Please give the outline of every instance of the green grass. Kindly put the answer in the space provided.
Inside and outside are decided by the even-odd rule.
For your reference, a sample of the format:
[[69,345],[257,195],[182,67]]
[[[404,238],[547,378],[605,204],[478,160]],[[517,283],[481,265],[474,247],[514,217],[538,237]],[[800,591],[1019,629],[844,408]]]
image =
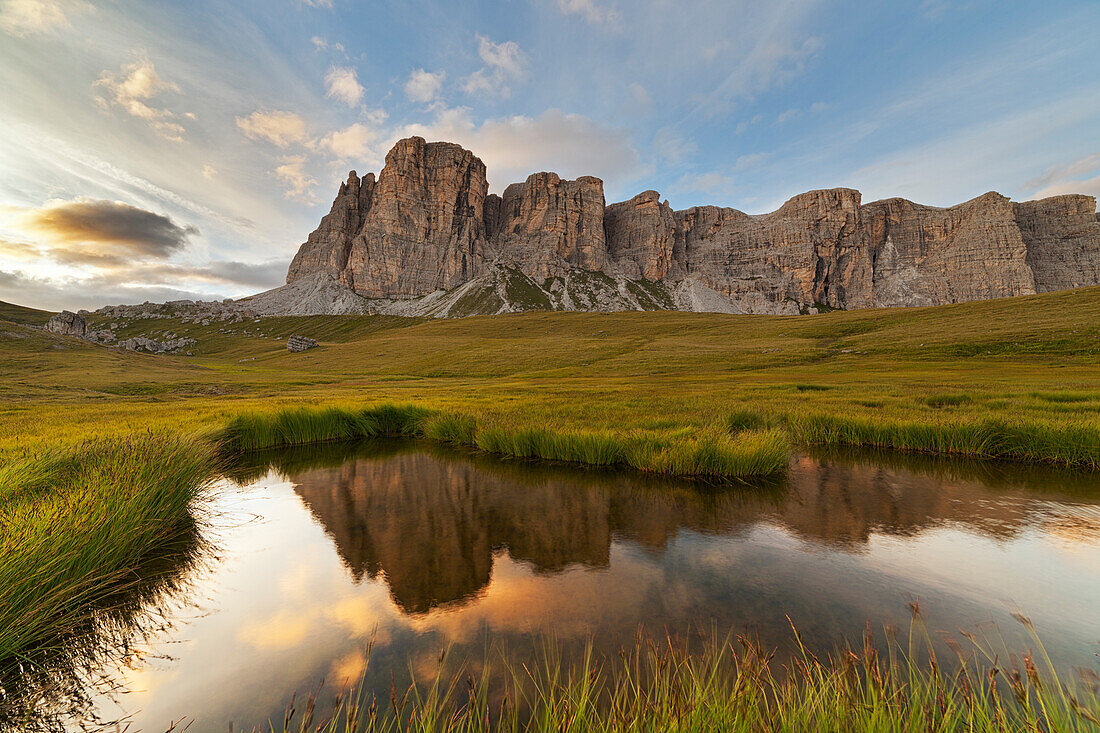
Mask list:
[[88,442],[75,448],[9,462],[0,467],[0,666],[34,661],[24,657],[26,650],[46,650],[67,644],[70,635],[87,625],[106,601],[142,580],[136,571],[148,558],[194,537],[196,505],[214,474],[214,455],[207,445],[168,436],[150,436],[142,438]]
[[884,417],[858,417],[825,413],[811,412],[790,414],[781,418],[792,439],[802,444],[832,446],[838,445],[875,447],[942,455],[959,455],[977,458],[1000,459],[1067,466],[1100,471],[1100,431],[1095,421],[1062,421],[1035,419],[982,418],[978,419],[960,418],[909,420]]
[[822,659],[803,646],[797,631],[793,631],[794,659],[781,669],[772,660],[773,652],[744,637],[705,641],[698,649],[673,639],[639,638],[613,658],[600,657],[589,648],[577,662],[565,663],[555,643],[549,642],[541,660],[513,663],[489,659],[476,677],[462,662],[452,664],[445,649],[427,681],[390,692],[389,699],[368,698],[362,688],[336,703],[334,713],[318,714],[316,693],[288,712],[281,723],[257,727],[252,730],[290,733],[356,731],[435,733],[524,732],[530,733],[772,731],[902,732],[955,731],[1013,733],[1057,731],[1071,733],[1100,730],[1100,700],[1095,679],[1061,679],[1032,630],[1037,653],[1002,656],[997,644],[971,636],[968,646],[955,645],[957,658],[939,661],[918,618],[905,640],[888,635],[884,653],[868,631],[862,648],[848,648]]
[[9,321],[15,323],[37,325],[45,325],[53,313],[45,311],[0,301],[0,320]]

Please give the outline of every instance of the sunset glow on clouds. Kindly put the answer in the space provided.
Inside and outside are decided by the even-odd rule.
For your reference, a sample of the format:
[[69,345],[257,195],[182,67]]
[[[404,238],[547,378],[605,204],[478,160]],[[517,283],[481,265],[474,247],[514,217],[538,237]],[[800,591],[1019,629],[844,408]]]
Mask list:
[[994,189],[1017,199],[1068,192],[1100,194],[1100,85],[1099,6],[1086,0],[1048,3],[942,2],[876,3],[791,0],[775,3],[721,0],[669,3],[662,0],[483,0],[460,5],[429,0],[389,4],[326,0],[160,3],[65,0],[0,0],[0,135],[0,299],[50,309],[176,298],[239,296],[279,285],[292,254],[320,219],[349,169],[378,172],[393,141],[410,134],[462,143],[484,159],[494,192],[536,170],[602,177],[611,202],[654,187],[677,208],[709,202],[761,213],[804,190],[842,185],[860,188],[866,200],[897,195],[936,205],[951,205]]

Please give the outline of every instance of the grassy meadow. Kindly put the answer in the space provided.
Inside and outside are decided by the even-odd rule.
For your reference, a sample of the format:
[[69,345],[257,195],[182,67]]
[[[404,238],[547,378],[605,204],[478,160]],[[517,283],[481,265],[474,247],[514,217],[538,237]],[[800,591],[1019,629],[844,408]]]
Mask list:
[[[793,317],[676,313],[531,313],[441,321],[376,317],[290,317],[205,325],[162,317],[120,324],[118,338],[172,334],[197,339],[190,355],[156,356],[111,349],[33,329],[49,315],[4,304],[0,311],[0,658],[24,665],[29,649],[65,643],[66,634],[133,579],[128,571],[186,534],[210,482],[240,451],[378,435],[415,437],[494,454],[719,479],[783,472],[791,451],[803,445],[851,445],[1063,465],[1089,472],[1100,468],[1100,287],[1014,299],[920,309],[852,311]],[[835,705],[838,696],[881,694],[868,686],[840,689],[836,671],[811,683]],[[291,333],[314,337],[322,346],[296,355],[284,347]],[[645,725],[617,727],[606,720],[592,729],[649,730]],[[685,683],[708,671],[684,667]],[[826,704],[823,700],[794,700],[797,706]],[[108,325],[92,316],[91,329]]]

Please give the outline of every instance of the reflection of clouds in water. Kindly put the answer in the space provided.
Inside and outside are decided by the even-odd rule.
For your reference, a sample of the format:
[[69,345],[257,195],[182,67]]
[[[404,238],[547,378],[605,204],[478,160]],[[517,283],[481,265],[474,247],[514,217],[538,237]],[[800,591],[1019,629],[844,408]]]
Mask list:
[[918,595],[940,629],[1007,615],[1003,597],[1015,598],[1039,624],[1075,613],[1049,640],[1062,654],[1081,645],[1082,627],[1100,609],[1100,509],[1051,494],[1039,496],[1009,482],[990,489],[977,474],[922,472],[909,465],[800,461],[781,489],[715,489],[640,476],[501,463],[402,448],[386,455],[311,467],[298,460],[287,481],[268,473],[255,489],[229,498],[237,514],[262,513],[264,519],[225,533],[227,563],[200,591],[217,611],[188,625],[176,662],[126,677],[139,691],[130,699],[144,728],[203,709],[198,729],[277,714],[294,690],[305,692],[323,676],[338,686],[367,670],[388,687],[388,669],[426,681],[436,673],[441,648],[452,643],[476,658],[489,640],[538,648],[534,638],[547,632],[565,643],[628,637],[642,624],[657,634],[725,624],[719,631],[755,629],[776,644],[790,636],[784,613],[790,611],[807,637],[830,644],[849,629],[903,614],[908,595]]

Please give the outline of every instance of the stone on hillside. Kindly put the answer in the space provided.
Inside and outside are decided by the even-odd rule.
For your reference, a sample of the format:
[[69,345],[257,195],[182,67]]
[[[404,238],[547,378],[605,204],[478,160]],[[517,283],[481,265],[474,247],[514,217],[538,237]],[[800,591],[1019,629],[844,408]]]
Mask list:
[[46,325],[46,330],[57,334],[71,336],[78,338],[84,338],[87,331],[87,323],[84,317],[76,313],[68,311],[62,311],[49,319]]
[[295,335],[291,335],[287,340],[287,349],[291,352],[302,352],[318,346],[318,342],[311,338]]

